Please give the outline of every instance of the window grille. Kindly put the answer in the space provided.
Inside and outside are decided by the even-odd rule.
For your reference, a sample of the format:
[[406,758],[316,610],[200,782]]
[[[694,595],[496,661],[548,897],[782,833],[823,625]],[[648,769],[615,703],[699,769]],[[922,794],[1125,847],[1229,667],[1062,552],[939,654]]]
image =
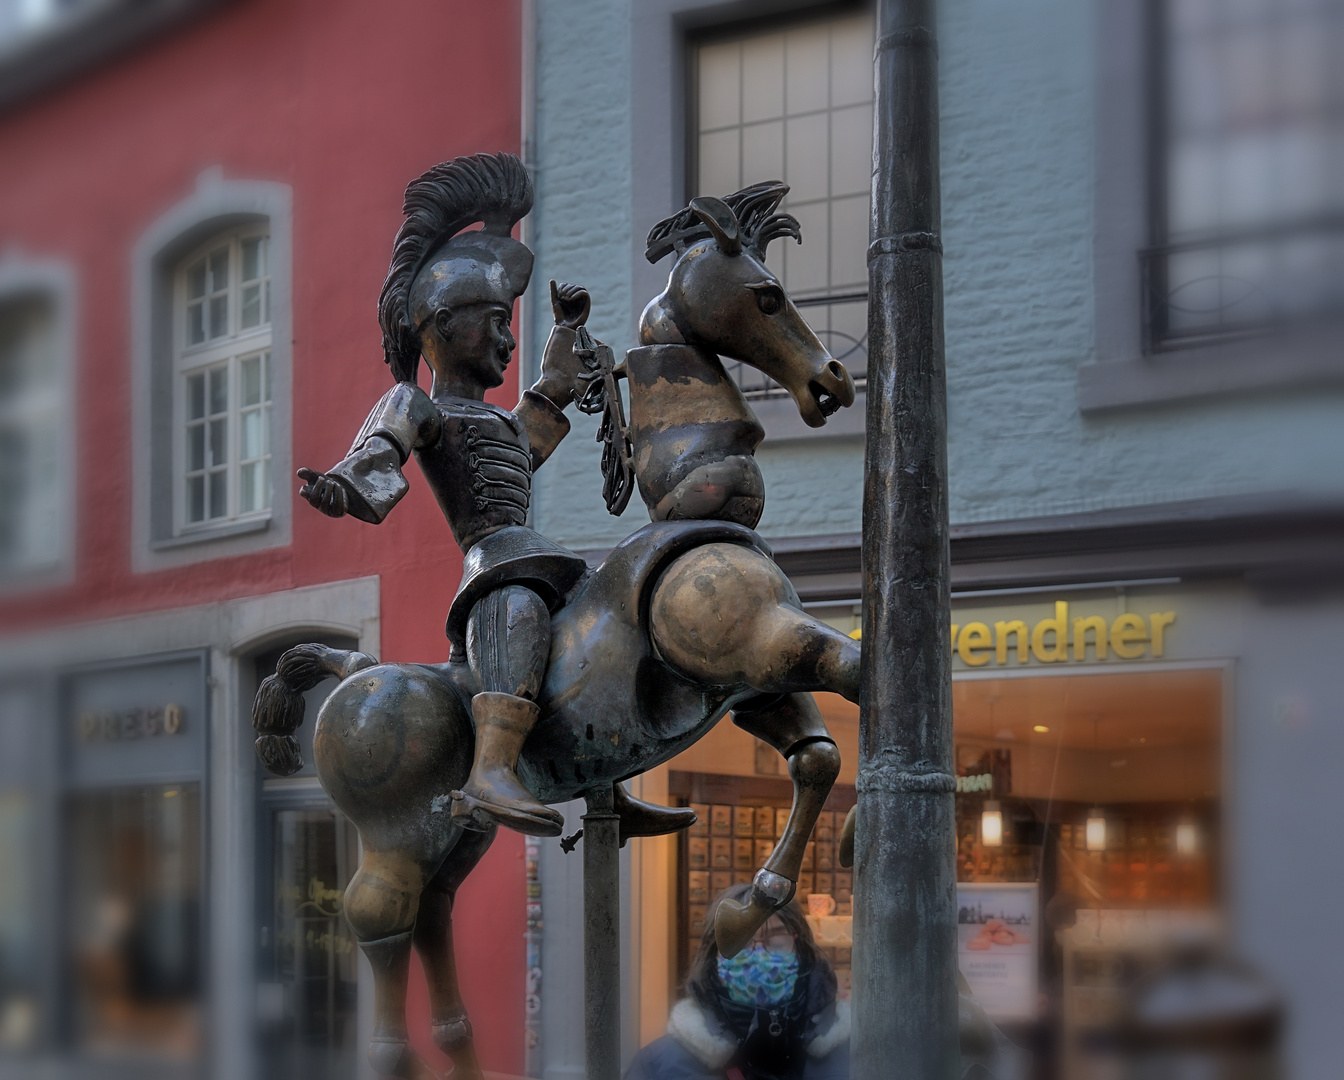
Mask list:
[[[782,179],[792,187],[781,209],[794,215],[802,225],[803,245],[781,240],[771,246],[769,261],[801,312],[833,355],[846,365],[860,387],[865,383],[867,356],[867,266],[871,169],[873,19],[865,13],[706,39],[693,45],[692,180],[693,193],[722,196],[761,180]],[[780,396],[786,393],[764,374],[737,362],[727,365],[748,398]]]
[[270,289],[267,236],[254,227],[218,236],[183,262],[178,278],[180,322],[177,361],[178,439],[178,527],[182,531],[261,516],[270,512],[272,497],[271,458],[271,419],[272,385]]

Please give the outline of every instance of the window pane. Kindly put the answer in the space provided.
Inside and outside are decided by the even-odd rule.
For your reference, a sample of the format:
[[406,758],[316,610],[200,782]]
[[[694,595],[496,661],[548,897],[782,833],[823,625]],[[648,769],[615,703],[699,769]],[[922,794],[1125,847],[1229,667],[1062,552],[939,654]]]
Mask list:
[[263,306],[262,321],[266,323],[270,323],[271,301],[271,283],[269,279],[264,282],[263,289]]
[[223,419],[210,421],[210,464],[215,467],[227,462],[227,434],[226,427],[227,421]]
[[209,372],[210,384],[210,415],[216,415],[226,411],[228,407],[227,380],[227,368],[221,366],[213,369]]
[[255,327],[261,323],[261,288],[259,283],[243,287],[240,308],[240,326],[245,329]]
[[241,406],[245,407],[257,404],[261,401],[261,368],[262,358],[258,356],[242,360],[239,365]]
[[120,1056],[130,1053],[182,1059],[196,1056],[201,1048],[201,871],[199,786],[189,784],[118,789],[77,794],[70,807],[71,844],[67,867],[70,882],[67,937],[73,953],[69,967],[73,981],[72,1035],[81,1052]]
[[215,293],[226,290],[228,286],[228,248],[222,248],[210,254],[209,263],[209,270],[210,292]]
[[262,413],[260,409],[252,409],[242,414],[240,426],[240,439],[239,460],[249,460],[261,457],[263,452],[262,439]]
[[737,124],[740,120],[740,44],[735,41],[729,43],[705,46],[699,50],[699,128],[704,130]]
[[259,497],[260,462],[240,466],[239,475],[240,480],[239,513],[248,513],[260,508]]
[[245,239],[242,244],[242,281],[250,281],[258,278],[262,275],[260,251],[262,242],[260,237]]
[[187,269],[188,298],[198,298],[203,296],[205,292],[206,276],[206,261],[203,258]]
[[227,479],[225,471],[220,471],[209,474],[209,487],[210,519],[225,517],[227,513]]
[[187,395],[188,419],[198,419],[205,416],[205,374],[194,374],[187,377]]
[[221,337],[227,334],[227,295],[214,297],[210,301],[210,338],[216,338]]
[[741,187],[739,163],[741,130],[734,128],[702,136],[699,141],[699,189],[701,193],[721,196],[729,194]]
[[263,354],[264,374],[264,400],[268,402],[272,400],[272,371],[271,356],[270,352]]
[[187,471],[197,471],[205,468],[205,436],[204,425],[196,424],[187,429]]
[[196,476],[188,479],[187,484],[187,521],[192,522],[198,522],[204,520],[204,476]]
[[744,123],[756,120],[770,119],[782,116],[784,111],[784,34],[778,33],[745,41],[742,52],[742,119]]
[[187,310],[187,339],[189,344],[199,344],[205,340],[204,319],[203,307],[200,302],[189,306]]

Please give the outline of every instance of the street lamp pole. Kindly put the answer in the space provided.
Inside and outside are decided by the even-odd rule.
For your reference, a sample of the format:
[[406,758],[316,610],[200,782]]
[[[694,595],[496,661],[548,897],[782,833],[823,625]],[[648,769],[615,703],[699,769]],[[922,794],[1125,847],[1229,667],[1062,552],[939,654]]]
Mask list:
[[898,1076],[919,1080],[947,1080],[955,1075],[958,1058],[955,941],[955,830],[950,668],[948,502],[940,217],[935,0],[879,0],[875,62],[876,96],[869,271],[870,290],[863,546],[863,639],[854,903],[854,1076],[866,1080]]

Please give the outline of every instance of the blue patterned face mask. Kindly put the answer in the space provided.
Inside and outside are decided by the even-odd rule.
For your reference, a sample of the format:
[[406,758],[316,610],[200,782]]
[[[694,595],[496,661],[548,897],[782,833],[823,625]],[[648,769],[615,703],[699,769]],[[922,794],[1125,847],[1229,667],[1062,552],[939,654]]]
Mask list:
[[730,1000],[737,1004],[761,1006],[778,1005],[792,995],[798,976],[798,956],[794,953],[775,953],[762,948],[750,948],[729,959],[719,957],[717,963],[718,975],[726,990]]

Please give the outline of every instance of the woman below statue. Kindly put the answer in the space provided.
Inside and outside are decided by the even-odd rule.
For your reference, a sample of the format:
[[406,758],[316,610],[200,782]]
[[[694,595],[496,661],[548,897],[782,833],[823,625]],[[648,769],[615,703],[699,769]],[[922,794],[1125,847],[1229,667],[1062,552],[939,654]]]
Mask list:
[[[646,1046],[636,1056],[624,1080],[849,1080],[849,1003],[837,999],[837,980],[830,964],[817,947],[808,924],[797,904],[790,903],[773,915],[744,950],[729,960],[720,956],[715,943],[713,909],[687,979],[687,996],[672,1009],[667,1035]],[[752,886],[743,883],[726,890],[715,900],[747,901]]]

